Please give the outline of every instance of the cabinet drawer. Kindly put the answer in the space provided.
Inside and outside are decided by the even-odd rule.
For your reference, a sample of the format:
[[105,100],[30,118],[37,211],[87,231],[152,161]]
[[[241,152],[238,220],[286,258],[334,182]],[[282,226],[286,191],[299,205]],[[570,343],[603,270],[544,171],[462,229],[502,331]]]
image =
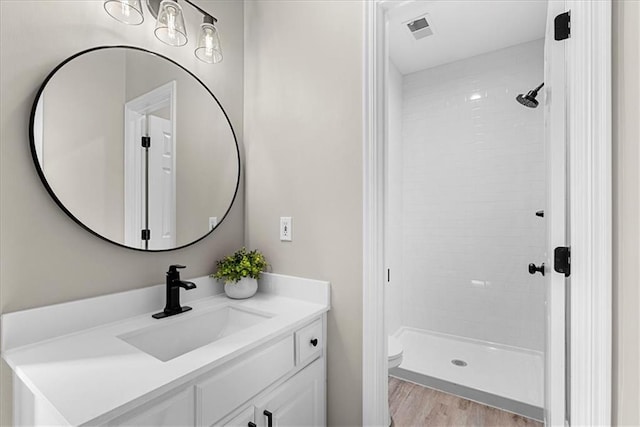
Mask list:
[[196,402],[199,409],[198,420],[198,426],[210,426],[270,385],[293,369],[294,365],[293,336],[289,336],[265,349],[254,349],[255,354],[219,372],[196,386]]
[[296,343],[296,365],[302,365],[306,364],[322,354],[323,344],[323,324],[321,319],[320,319],[299,330],[295,333]]

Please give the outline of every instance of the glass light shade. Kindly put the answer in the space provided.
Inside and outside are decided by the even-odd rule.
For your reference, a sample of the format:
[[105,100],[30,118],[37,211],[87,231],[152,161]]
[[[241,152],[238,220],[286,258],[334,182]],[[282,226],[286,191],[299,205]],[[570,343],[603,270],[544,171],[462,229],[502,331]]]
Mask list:
[[141,2],[141,0],[105,0],[104,5],[105,11],[113,18],[123,23],[130,25],[141,25],[144,19]]
[[158,39],[166,44],[173,46],[182,46],[186,44],[188,40],[181,6],[174,0],[163,0],[160,5],[158,16],[154,33]]
[[223,58],[221,50],[218,32],[214,25],[210,23],[204,22],[201,26],[197,47],[195,51],[195,56],[203,62],[212,64],[221,62]]

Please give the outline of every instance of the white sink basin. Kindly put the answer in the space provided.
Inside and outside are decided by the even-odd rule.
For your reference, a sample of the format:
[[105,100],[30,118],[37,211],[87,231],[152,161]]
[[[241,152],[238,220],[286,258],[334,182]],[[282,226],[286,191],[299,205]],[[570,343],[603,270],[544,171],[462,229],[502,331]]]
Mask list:
[[227,306],[199,314],[194,313],[189,317],[176,316],[158,320],[158,325],[125,334],[117,337],[148,354],[162,361],[168,361],[179,356],[216,341],[220,339],[269,319],[272,315],[250,311],[231,306]]

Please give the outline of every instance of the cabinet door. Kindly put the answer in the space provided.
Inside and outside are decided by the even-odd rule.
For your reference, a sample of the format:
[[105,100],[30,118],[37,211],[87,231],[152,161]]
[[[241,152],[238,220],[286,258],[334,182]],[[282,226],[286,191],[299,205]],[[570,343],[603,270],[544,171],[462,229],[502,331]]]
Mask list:
[[249,424],[254,422],[254,406],[251,406],[229,421],[222,424],[225,427],[250,427]]
[[270,418],[272,427],[291,427],[312,426],[316,427],[325,425],[325,388],[324,359],[320,358],[272,392],[256,405],[255,418],[259,426],[270,427],[269,420]]
[[122,419],[118,420],[108,425],[139,427],[143,426],[166,427],[182,427],[195,425],[195,407],[193,393],[193,389],[188,389],[178,394],[150,407],[143,407],[135,410]]

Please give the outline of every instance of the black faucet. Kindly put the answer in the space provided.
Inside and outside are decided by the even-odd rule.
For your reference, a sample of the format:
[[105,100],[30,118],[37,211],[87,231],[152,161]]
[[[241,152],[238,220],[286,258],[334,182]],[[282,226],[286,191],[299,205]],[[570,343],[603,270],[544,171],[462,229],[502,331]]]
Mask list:
[[180,274],[178,270],[179,269],[187,268],[182,265],[171,265],[166,274],[166,305],[163,311],[152,316],[157,319],[168,317],[188,311],[192,309],[191,307],[180,305],[180,289],[181,287],[187,290],[191,290],[197,287],[194,283],[180,280]]

